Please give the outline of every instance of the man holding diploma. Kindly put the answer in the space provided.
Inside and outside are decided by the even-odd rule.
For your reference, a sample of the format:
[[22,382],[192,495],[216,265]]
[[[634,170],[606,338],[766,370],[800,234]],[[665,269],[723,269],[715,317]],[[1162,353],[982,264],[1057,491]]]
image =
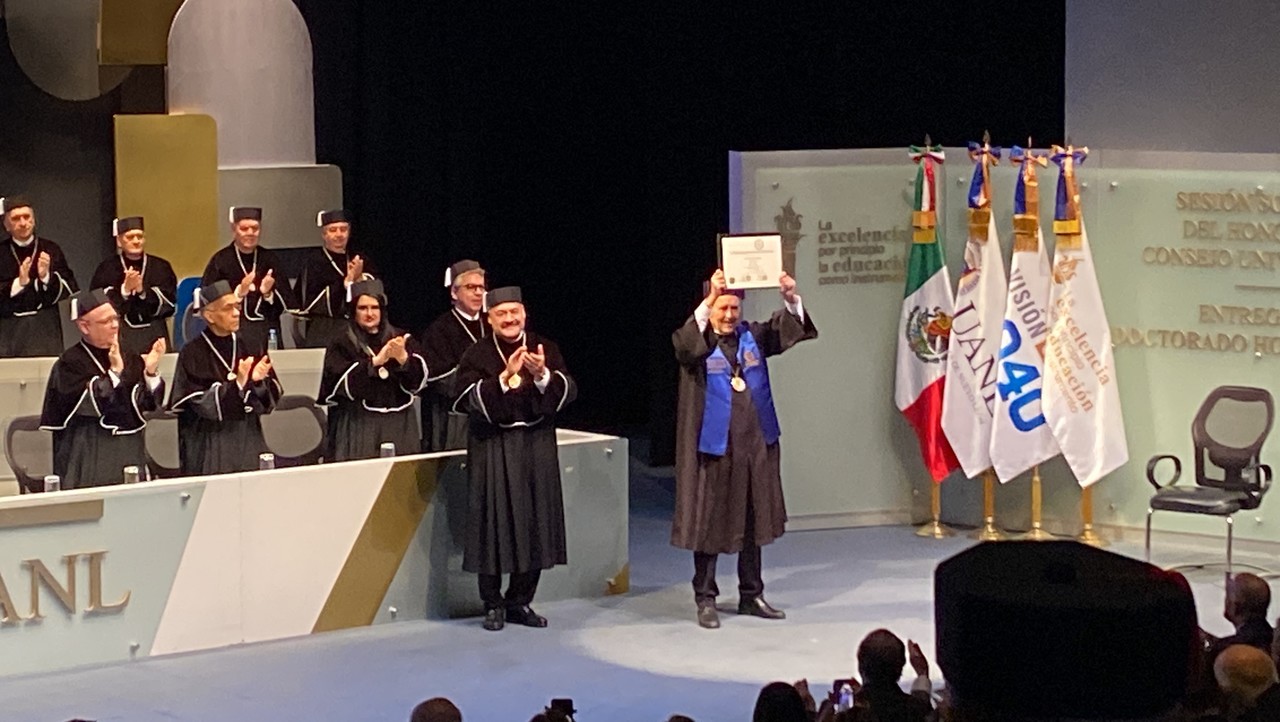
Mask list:
[[710,279],[708,295],[672,338],[676,356],[681,368],[677,421],[676,504],[672,528],[672,545],[694,552],[693,585],[699,626],[711,629],[720,627],[715,601],[718,591],[714,574],[719,553],[738,553],[739,600],[738,612],[775,620],[786,616],[764,600],[760,548],[783,535],[786,517],[780,477],[779,427],[770,389],[766,358],[781,353],[801,341],[818,337],[816,329],[804,310],[793,279],[783,272],[778,283],[785,307],[775,312],[767,322],[741,322],[740,297],[727,291],[724,272],[718,269]]

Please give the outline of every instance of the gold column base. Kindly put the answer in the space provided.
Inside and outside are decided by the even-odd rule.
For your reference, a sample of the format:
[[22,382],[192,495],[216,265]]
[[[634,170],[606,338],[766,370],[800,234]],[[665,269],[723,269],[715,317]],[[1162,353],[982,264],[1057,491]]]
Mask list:
[[1008,536],[995,524],[994,517],[985,517],[983,525],[970,536],[976,540],[987,542],[1008,540]]
[[1093,528],[1092,524],[1085,524],[1081,532],[1076,538],[1080,542],[1098,548],[1104,548],[1109,544],[1099,536]]
[[1055,535],[1043,529],[1039,524],[1034,524],[1030,530],[1023,534],[1016,537],[1018,540],[1033,541],[1049,541],[1057,538]]
[[917,537],[939,539],[955,536],[955,531],[946,526],[936,519],[925,524],[918,528],[915,533]]

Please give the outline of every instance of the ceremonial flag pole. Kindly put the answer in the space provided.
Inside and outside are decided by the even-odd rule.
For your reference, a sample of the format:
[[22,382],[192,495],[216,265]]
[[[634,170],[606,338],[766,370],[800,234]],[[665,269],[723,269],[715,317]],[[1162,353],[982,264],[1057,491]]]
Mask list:
[[916,432],[925,466],[931,477],[931,521],[916,531],[919,536],[941,538],[954,533],[940,522],[941,504],[939,483],[959,464],[941,428],[941,415],[945,381],[945,366],[953,305],[952,293],[940,243],[940,230],[937,217],[937,165],[945,160],[941,146],[932,146],[927,136],[923,147],[911,146],[910,157],[918,164],[913,215],[913,241],[909,252],[906,284],[899,325],[895,387],[895,403]]
[[1007,482],[1028,471],[1032,471],[1031,494],[1031,529],[1020,539],[1045,541],[1054,537],[1042,528],[1042,490],[1039,465],[1058,454],[1058,447],[1043,413],[1044,350],[1050,327],[1049,301],[1051,280],[1050,267],[1039,219],[1039,197],[1037,167],[1047,167],[1048,155],[1033,153],[1029,137],[1026,150],[1014,145],[1009,159],[1019,165],[1014,195],[1013,250],[1003,325],[999,378],[990,449],[993,468],[1001,482]]
[[994,474],[991,470],[990,451],[994,405],[997,392],[997,366],[1007,286],[995,222],[991,210],[991,166],[998,164],[1003,149],[991,145],[989,133],[984,133],[982,144],[969,143],[969,157],[975,164],[968,195],[968,231],[964,255],[965,263],[956,294],[952,319],[942,413],[942,429],[968,478],[984,477],[984,523],[974,536],[983,541],[1001,540],[1006,535],[995,525]]
[[1046,348],[1045,416],[1064,456],[1082,488],[1081,513],[1083,528],[1078,540],[1095,545],[1103,544],[1093,528],[1092,485],[1129,460],[1110,335],[1081,210],[1075,170],[1088,154],[1088,148],[1053,147],[1052,159],[1060,167],[1054,227],[1056,238],[1050,305],[1052,323]]

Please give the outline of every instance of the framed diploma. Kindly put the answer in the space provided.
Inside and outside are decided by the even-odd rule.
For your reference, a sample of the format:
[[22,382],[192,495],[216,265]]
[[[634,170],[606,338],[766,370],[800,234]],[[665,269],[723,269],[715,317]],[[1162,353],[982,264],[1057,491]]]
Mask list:
[[718,238],[720,249],[721,265],[728,289],[776,288],[783,271],[782,248],[782,236],[776,233],[756,234],[720,234]]

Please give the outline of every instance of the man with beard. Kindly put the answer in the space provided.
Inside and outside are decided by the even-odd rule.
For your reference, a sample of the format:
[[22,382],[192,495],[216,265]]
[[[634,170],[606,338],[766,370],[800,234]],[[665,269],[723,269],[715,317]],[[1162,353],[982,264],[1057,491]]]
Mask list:
[[119,340],[120,318],[103,290],[88,290],[72,298],[71,317],[80,332],[81,340],[66,350],[53,365],[47,384],[40,427],[53,432],[54,472],[62,479],[62,489],[84,488],[122,483],[124,466],[136,466],[144,475],[147,461],[145,442],[145,413],[157,409],[163,400],[164,384],[158,373],[158,365],[167,347],[164,338],[156,339],[144,355],[125,352]]
[[9,290],[0,306],[0,357],[59,356],[63,351],[61,321],[57,307],[60,301],[71,297],[79,288],[60,247],[52,241],[35,236],[36,216],[31,201],[16,196],[0,200],[4,226],[9,235],[0,251],[0,285]]
[[[462,569],[478,574],[479,591],[485,608],[484,629],[492,631],[501,630],[506,622],[544,628],[548,621],[530,608],[542,570],[567,562],[561,481],[556,440],[556,416],[576,395],[576,384],[567,371],[557,346],[550,339],[525,331],[525,309],[519,287],[503,287],[487,293],[485,305],[493,339],[476,343],[464,353],[456,376],[471,422],[466,461],[469,478],[469,510]],[[510,574],[510,584],[504,596],[501,587],[503,573]]]
[[280,274],[280,261],[275,253],[259,245],[263,209],[254,207],[233,207],[229,210],[233,241],[212,256],[202,275],[201,284],[207,286],[221,280],[230,284],[240,302],[240,340],[247,352],[258,357],[266,352],[270,331],[274,330],[279,339],[281,314],[287,309],[293,307],[287,282]]
[[485,270],[474,260],[461,260],[449,267],[445,274],[445,286],[450,289],[452,308],[434,320],[424,333],[422,344],[432,375],[422,403],[422,451],[427,452],[465,448],[467,440],[467,418],[464,404],[455,404],[459,399],[456,372],[463,353],[478,341],[487,338],[486,321],[481,317],[486,287]]
[[319,212],[316,223],[321,229],[324,246],[310,254],[304,266],[299,284],[300,313],[307,318],[305,346],[311,348],[326,348],[331,341],[344,335],[349,325],[349,291],[354,283],[374,278],[365,258],[359,255],[349,255],[348,250],[351,226],[348,212],[344,208]]
[[102,262],[93,275],[90,288],[104,290],[121,315],[120,346],[124,354],[140,354],[151,348],[157,339],[163,339],[167,348],[169,339],[167,319],[174,314],[177,283],[176,275],[169,261],[145,252],[144,218],[137,216],[114,219],[112,227],[118,254]]
[[258,469],[258,456],[267,451],[260,420],[261,415],[270,413],[283,393],[268,356],[249,350],[239,336],[241,301],[225,280],[197,289],[194,305],[208,326],[201,334],[184,345],[178,357],[169,408],[179,415],[179,445],[180,467],[184,475],[201,475]]
[[416,344],[409,336],[385,321],[386,296],[380,280],[358,281],[351,288],[353,315],[342,335],[330,342],[326,350],[317,403],[328,407],[326,461],[341,461],[379,457],[382,443],[393,443],[398,453],[416,453],[420,444],[417,416],[413,408],[414,397],[427,385],[427,364]]
[[740,298],[727,290],[723,270],[717,270],[710,280],[708,296],[672,338],[676,357],[681,368],[677,419],[676,498],[671,544],[694,552],[693,583],[698,623],[705,628],[718,628],[716,562],[720,553],[738,553],[739,613],[777,620],[786,616],[764,600],[760,548],[784,534],[786,516],[780,477],[779,428],[770,389],[766,358],[781,353],[797,343],[817,336],[816,328],[803,309],[792,278],[784,272],[779,283],[785,308],[774,313],[768,323],[740,322]]

